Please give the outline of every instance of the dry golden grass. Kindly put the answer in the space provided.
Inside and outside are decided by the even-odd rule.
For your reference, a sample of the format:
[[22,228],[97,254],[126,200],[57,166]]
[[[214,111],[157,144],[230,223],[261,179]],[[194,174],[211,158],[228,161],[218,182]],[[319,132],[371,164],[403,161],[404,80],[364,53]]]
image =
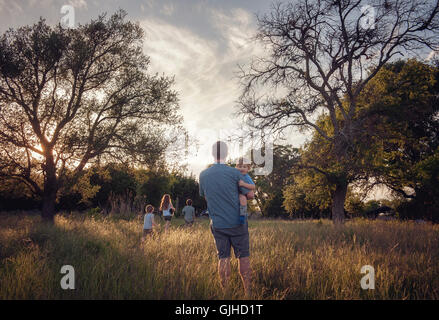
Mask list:
[[[173,220],[171,229],[167,234],[160,232],[149,239],[144,245],[140,244],[142,222],[137,219],[122,219],[78,215],[57,215],[54,225],[43,224],[38,216],[26,216],[0,215],[0,299],[239,299],[243,298],[242,288],[237,271],[237,260],[232,258],[231,294],[225,296],[221,293],[217,273],[217,261],[213,239],[206,220],[200,220],[191,230],[179,226],[184,222],[178,218]],[[249,222],[254,290],[254,299],[439,299],[439,226],[421,225],[410,222],[393,222],[357,220],[348,222],[343,227],[334,227],[330,221],[295,221],[263,220]],[[60,286],[60,270],[62,265],[71,265],[75,268],[76,290],[62,290]],[[360,286],[360,267],[367,264],[375,268],[376,290],[362,290]]]

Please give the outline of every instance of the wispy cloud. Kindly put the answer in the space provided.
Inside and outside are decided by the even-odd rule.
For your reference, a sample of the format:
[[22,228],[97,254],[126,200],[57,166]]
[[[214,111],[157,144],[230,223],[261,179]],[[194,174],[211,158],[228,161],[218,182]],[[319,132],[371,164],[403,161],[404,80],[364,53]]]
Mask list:
[[[191,134],[197,137],[201,144],[198,157],[192,159],[192,165],[204,167],[211,159],[209,149],[216,136],[212,135],[213,130],[219,131],[230,130],[238,126],[239,120],[233,118],[236,103],[241,89],[235,76],[237,69],[237,64],[246,62],[259,50],[256,45],[249,40],[256,30],[251,13],[241,9],[231,10],[228,14],[221,10],[210,8],[204,8],[204,14],[208,14],[213,26],[221,37],[206,38],[187,28],[178,27],[158,19],[150,19],[142,21],[141,26],[146,30],[145,53],[151,57],[151,67],[153,71],[175,76],[176,88],[180,94],[180,104],[185,121],[185,125]],[[193,167],[194,171],[201,169]]]
[[8,15],[16,15],[23,12],[23,10],[22,5],[18,2],[12,1],[14,2],[4,0],[0,0],[0,12],[2,16],[2,17],[6,17]]

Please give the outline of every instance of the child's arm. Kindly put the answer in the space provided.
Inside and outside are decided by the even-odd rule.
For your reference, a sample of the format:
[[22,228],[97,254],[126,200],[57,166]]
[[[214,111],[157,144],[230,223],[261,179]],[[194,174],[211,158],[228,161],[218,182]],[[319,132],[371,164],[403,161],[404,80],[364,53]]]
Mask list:
[[239,186],[242,187],[243,187],[250,190],[255,190],[255,184],[252,184],[246,183],[242,180],[239,180]]
[[157,225],[154,220],[154,215],[151,217],[152,227],[157,227]]

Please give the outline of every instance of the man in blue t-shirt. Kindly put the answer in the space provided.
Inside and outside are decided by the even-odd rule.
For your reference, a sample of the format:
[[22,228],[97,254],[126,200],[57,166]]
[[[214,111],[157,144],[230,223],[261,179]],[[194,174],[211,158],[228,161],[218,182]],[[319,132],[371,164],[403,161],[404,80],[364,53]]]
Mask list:
[[246,295],[249,296],[251,275],[250,261],[248,223],[240,224],[240,205],[239,196],[240,192],[250,198],[254,196],[252,191],[239,186],[239,181],[244,177],[237,169],[227,166],[224,162],[227,156],[227,146],[224,142],[218,141],[213,145],[212,152],[215,162],[212,166],[201,172],[199,180],[200,196],[205,197],[211,221],[211,230],[214,237],[219,258],[218,269],[223,288],[227,291],[230,274],[230,261],[231,247],[233,247],[235,257],[239,259],[239,268]]

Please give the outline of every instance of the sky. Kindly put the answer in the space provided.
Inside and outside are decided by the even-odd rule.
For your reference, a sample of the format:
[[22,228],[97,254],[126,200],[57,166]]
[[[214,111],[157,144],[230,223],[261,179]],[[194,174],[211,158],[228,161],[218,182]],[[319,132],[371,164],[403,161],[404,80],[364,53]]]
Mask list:
[[[42,16],[50,24],[57,24],[63,16],[60,9],[65,5],[70,5],[74,8],[75,24],[86,23],[104,12],[111,14],[120,8],[124,9],[128,14],[127,19],[139,22],[145,32],[144,51],[151,59],[150,71],[175,77],[175,89],[179,95],[179,104],[184,120],[184,126],[197,141],[197,147],[191,147],[188,156],[184,161],[188,166],[188,171],[196,176],[213,160],[210,153],[211,145],[219,138],[225,138],[232,133],[237,133],[242,123],[235,115],[237,101],[242,89],[239,85],[237,75],[238,65],[248,65],[253,57],[264,55],[263,48],[250,39],[256,34],[256,15],[261,15],[270,10],[271,2],[267,0],[131,0],[126,1],[104,0],[87,1],[83,0],[60,1],[50,0],[32,0],[14,1],[0,0],[0,32],[23,25],[32,24]],[[304,142],[306,136],[293,131],[287,135],[288,142],[298,147]],[[239,156],[239,149],[233,148],[232,156]]]
[[[120,8],[128,13],[127,19],[139,22],[145,32],[144,51],[151,59],[150,71],[175,77],[175,89],[179,96],[179,103],[185,127],[198,142],[198,148],[190,148],[186,163],[189,169],[187,173],[192,173],[196,176],[213,161],[210,152],[211,146],[216,140],[237,132],[243,121],[234,114],[236,110],[236,102],[242,90],[237,77],[238,65],[248,65],[253,57],[264,55],[264,49],[250,38],[256,34],[256,16],[270,12],[271,0],[128,0],[124,1],[108,0],[60,0],[20,0],[0,0],[0,33],[5,32],[9,28],[13,28],[34,23],[42,16],[50,24],[57,24],[63,16],[61,9],[65,4],[74,7],[75,25],[88,22],[105,11],[110,15]],[[308,136],[292,130],[286,134],[288,143],[298,148]],[[239,156],[240,150],[235,148],[231,156]]]

